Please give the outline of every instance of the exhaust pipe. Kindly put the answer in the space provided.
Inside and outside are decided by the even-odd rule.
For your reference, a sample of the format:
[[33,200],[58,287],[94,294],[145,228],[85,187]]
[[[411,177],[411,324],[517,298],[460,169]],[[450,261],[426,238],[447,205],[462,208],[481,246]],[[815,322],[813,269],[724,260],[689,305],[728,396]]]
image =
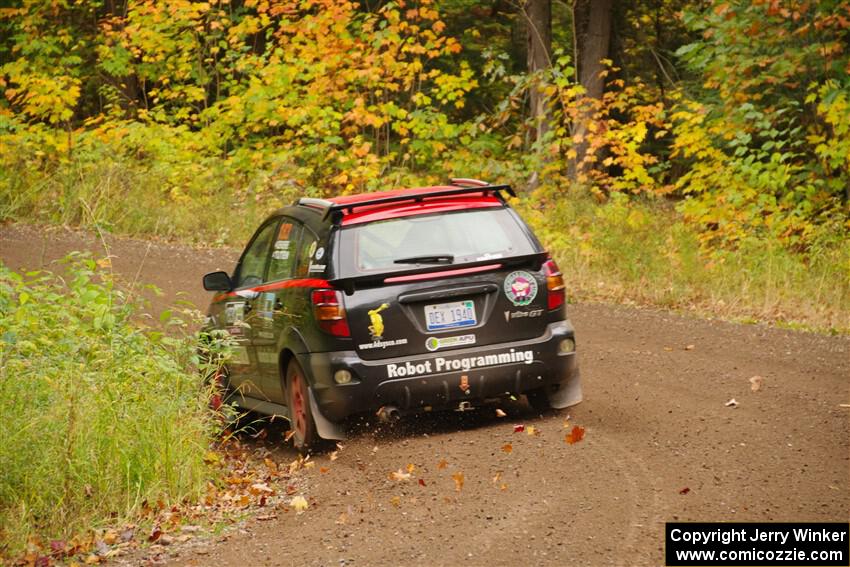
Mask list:
[[401,416],[399,409],[395,406],[384,406],[378,411],[378,416],[381,421],[385,423],[392,423],[396,422],[400,420]]

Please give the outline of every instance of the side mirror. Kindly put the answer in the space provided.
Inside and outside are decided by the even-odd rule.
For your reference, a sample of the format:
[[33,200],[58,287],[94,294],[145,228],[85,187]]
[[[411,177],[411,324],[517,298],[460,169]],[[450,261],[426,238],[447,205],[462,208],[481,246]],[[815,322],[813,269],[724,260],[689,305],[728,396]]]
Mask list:
[[203,281],[204,289],[208,291],[230,291],[232,288],[232,284],[229,276],[226,272],[220,271],[204,274]]

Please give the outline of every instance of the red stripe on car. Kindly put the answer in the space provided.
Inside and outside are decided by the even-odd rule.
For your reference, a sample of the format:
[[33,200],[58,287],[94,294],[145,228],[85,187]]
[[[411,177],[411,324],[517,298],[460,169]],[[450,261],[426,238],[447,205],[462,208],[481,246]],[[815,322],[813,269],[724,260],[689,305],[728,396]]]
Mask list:
[[[329,281],[318,278],[306,278],[304,279],[297,279],[280,281],[253,287],[238,291],[244,291],[263,292],[289,288],[301,288],[324,287],[330,287]],[[213,298],[213,301],[219,301],[225,298],[239,296],[237,291],[225,293],[219,294]]]

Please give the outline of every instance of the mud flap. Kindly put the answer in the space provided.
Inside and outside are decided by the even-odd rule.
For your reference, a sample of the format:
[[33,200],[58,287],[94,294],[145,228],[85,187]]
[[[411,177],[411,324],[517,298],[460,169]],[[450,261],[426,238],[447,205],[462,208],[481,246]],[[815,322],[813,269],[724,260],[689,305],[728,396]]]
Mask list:
[[573,406],[581,402],[583,399],[581,384],[580,370],[577,366],[575,372],[568,378],[559,384],[559,388],[553,392],[548,392],[548,398],[550,406],[556,409],[562,409]]
[[316,402],[312,389],[308,387],[309,401],[312,414],[316,427],[317,432],[320,437],[327,440],[343,440],[346,438],[342,427],[328,420],[320,411]]

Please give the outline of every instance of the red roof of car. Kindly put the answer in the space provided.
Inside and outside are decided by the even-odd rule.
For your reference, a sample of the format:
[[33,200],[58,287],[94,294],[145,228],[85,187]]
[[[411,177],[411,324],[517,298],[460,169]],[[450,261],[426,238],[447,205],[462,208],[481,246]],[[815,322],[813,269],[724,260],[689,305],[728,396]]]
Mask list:
[[[502,206],[503,202],[496,196],[483,191],[479,193],[469,193],[461,195],[435,195],[433,199],[418,201],[406,201],[362,206],[351,211],[343,211],[342,225],[355,224],[429,213],[444,212],[480,208]],[[380,198],[425,195],[458,188],[444,185],[403,189],[398,189],[387,191],[334,197],[327,200],[338,205],[351,205]]]

